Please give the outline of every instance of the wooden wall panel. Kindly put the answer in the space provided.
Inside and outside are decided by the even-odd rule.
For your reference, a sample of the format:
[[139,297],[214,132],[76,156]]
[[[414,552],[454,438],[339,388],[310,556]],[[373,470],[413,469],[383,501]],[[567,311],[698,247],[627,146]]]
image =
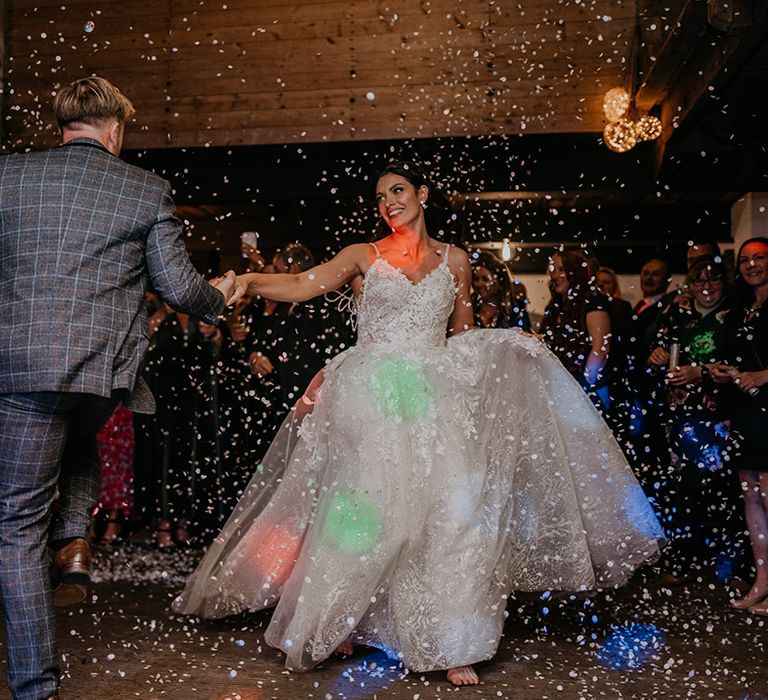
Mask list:
[[[311,0],[126,0],[94,6],[91,0],[8,0],[6,138],[9,148],[48,146],[57,139],[50,108],[51,95],[60,85],[80,76],[95,73],[114,81],[137,106],[137,123],[127,131],[127,148],[245,144],[500,133],[594,132],[603,130],[600,97],[606,88],[623,81],[628,47],[635,25],[635,0],[550,1],[540,0]],[[94,31],[83,29],[90,19]]]

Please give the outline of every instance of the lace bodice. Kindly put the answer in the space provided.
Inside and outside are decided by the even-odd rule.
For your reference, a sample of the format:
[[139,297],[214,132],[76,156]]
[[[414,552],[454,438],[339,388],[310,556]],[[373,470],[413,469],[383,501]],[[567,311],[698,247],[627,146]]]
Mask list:
[[358,345],[377,343],[417,344],[426,345],[445,345],[447,324],[453,307],[456,293],[456,285],[447,263],[449,246],[446,246],[442,261],[425,277],[415,284],[400,270],[393,266],[377,253],[377,257],[366,273],[361,293],[356,305],[358,334]]

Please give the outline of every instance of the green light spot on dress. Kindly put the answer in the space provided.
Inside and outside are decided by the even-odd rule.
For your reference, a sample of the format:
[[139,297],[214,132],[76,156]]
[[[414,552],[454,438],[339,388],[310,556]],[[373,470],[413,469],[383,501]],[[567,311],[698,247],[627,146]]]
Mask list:
[[383,361],[373,374],[371,381],[374,398],[385,413],[405,419],[413,419],[424,415],[430,406],[430,388],[422,370],[401,359],[388,359]]
[[358,492],[348,490],[332,494],[324,528],[324,534],[330,540],[341,550],[353,554],[361,554],[368,551],[377,544],[381,536],[383,525],[379,509],[369,498]]

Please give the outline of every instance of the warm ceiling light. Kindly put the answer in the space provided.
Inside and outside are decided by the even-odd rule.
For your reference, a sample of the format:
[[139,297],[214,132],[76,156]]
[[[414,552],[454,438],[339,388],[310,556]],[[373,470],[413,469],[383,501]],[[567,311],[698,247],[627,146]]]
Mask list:
[[605,93],[603,101],[603,109],[605,117],[608,122],[616,122],[622,118],[627,112],[630,106],[630,94],[623,88],[616,87],[609,90]]
[[622,153],[628,151],[636,145],[637,141],[637,137],[635,133],[635,124],[628,119],[620,119],[617,121],[606,125],[603,135],[603,139],[607,147],[611,150]]
[[639,140],[653,140],[659,137],[662,132],[662,124],[659,118],[649,115],[645,115],[638,120],[635,124],[635,134]]

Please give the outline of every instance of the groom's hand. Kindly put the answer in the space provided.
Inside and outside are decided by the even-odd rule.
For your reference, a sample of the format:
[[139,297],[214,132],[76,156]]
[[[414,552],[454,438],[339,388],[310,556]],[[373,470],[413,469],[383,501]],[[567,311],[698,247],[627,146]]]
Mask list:
[[237,284],[237,278],[233,270],[229,270],[222,276],[209,281],[212,286],[220,291],[225,296],[225,303],[228,307],[233,304],[242,296],[244,289],[242,286]]

